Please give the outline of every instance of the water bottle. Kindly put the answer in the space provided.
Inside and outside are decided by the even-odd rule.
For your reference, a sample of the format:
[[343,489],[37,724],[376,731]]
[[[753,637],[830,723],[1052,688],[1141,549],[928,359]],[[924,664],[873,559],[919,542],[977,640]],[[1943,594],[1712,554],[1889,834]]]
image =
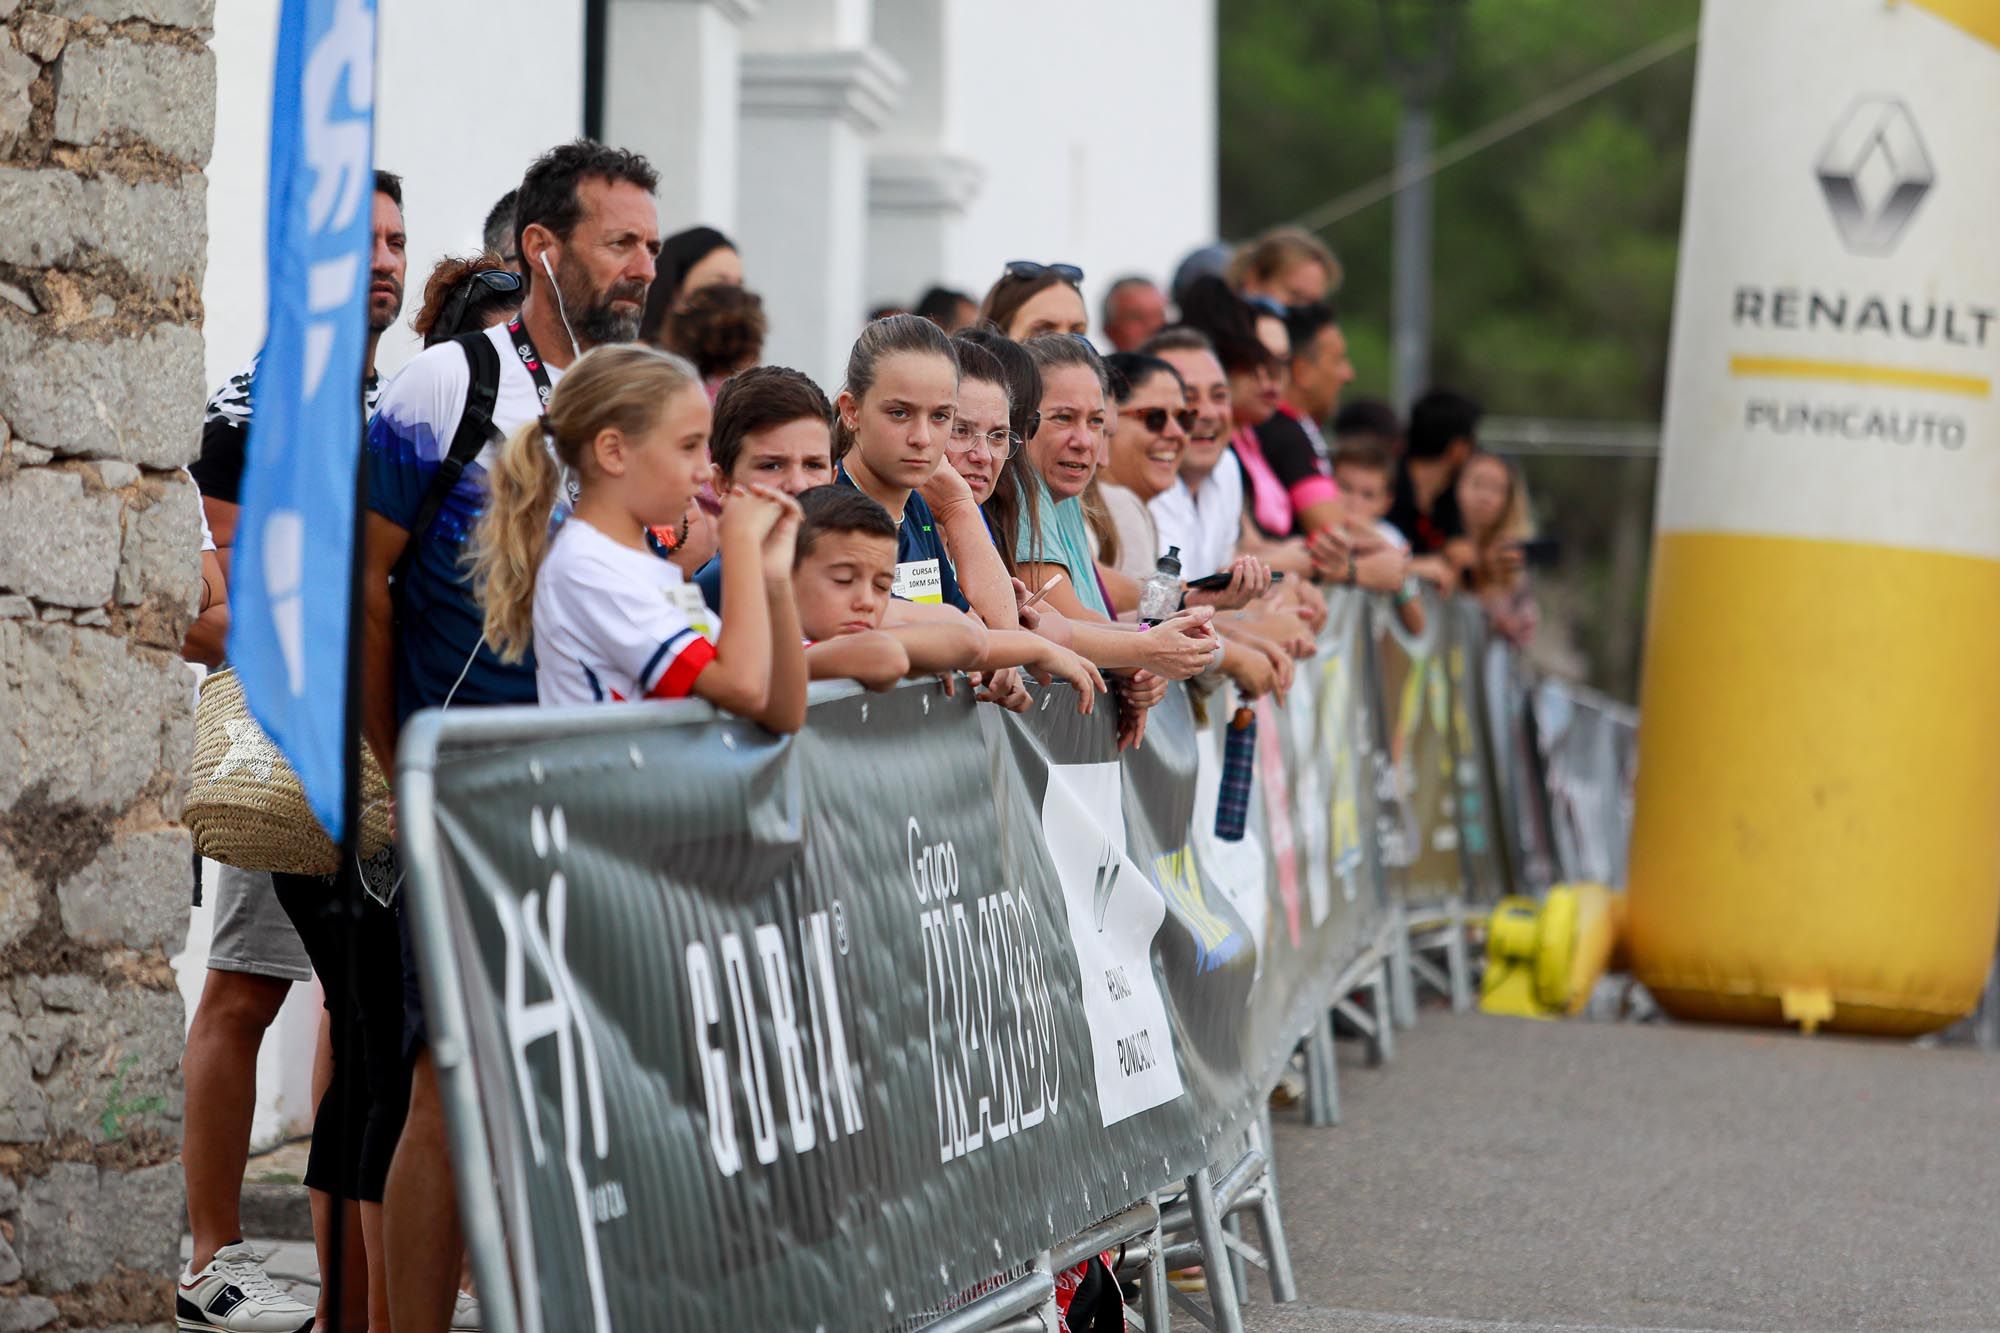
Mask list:
[[1236,709],[1227,731],[1219,787],[1219,794],[1214,833],[1218,841],[1239,842],[1244,837],[1254,775],[1257,724],[1255,710],[1245,703]]
[[1167,620],[1179,610],[1182,596],[1180,577],[1182,567],[1177,546],[1169,546],[1167,552],[1158,559],[1155,572],[1147,579],[1142,587],[1139,603],[1139,618],[1145,625],[1152,626]]

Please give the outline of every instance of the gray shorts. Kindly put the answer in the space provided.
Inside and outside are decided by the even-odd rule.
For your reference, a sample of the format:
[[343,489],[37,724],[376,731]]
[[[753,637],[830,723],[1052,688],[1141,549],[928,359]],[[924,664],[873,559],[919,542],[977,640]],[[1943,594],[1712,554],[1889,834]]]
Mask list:
[[247,871],[229,865],[218,865],[219,874],[213,898],[214,918],[208,965],[211,969],[240,972],[294,982],[306,982],[311,976],[310,964],[300,936],[279,901],[268,873]]

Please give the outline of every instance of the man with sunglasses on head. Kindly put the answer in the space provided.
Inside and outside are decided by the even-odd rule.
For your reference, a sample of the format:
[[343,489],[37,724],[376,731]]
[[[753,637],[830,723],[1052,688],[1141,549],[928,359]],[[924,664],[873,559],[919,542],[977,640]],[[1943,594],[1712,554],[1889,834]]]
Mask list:
[[[299,933],[279,903],[269,874],[218,865],[207,976],[188,1035],[183,1060],[186,1094],[182,1156],[193,1256],[176,1292],[182,1326],[237,1330],[293,1329],[310,1324],[314,1312],[276,1288],[243,1238],[239,1209],[255,1106],[257,1051],[294,983],[309,981],[312,969]],[[199,459],[191,466],[221,569],[228,574],[239,515],[257,361],[219,386],[207,404]],[[382,390],[375,363],[379,339],[401,313],[407,269],[401,178],[379,170],[374,179],[371,279],[361,393],[365,414],[372,414]]]

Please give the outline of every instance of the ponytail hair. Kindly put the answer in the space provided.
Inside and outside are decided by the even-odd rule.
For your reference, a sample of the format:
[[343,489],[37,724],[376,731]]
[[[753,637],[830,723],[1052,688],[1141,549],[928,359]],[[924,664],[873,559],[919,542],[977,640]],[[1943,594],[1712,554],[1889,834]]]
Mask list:
[[[942,356],[958,372],[958,359],[952,341],[937,324],[921,316],[905,313],[889,316],[869,322],[853,346],[847,363],[844,390],[860,404],[873,386],[881,359],[906,352]],[[855,445],[855,433],[836,412],[832,444],[832,459],[838,464]]]
[[702,388],[696,369],[682,358],[639,342],[598,347],[577,360],[558,383],[543,415],[516,430],[506,441],[488,475],[489,494],[469,548],[473,590],[484,611],[484,639],[504,662],[520,662],[533,643],[533,603],[537,573],[551,541],[552,521],[565,473],[584,476],[590,449],[601,432],[613,429],[636,439],[655,427],[673,399],[684,390]]

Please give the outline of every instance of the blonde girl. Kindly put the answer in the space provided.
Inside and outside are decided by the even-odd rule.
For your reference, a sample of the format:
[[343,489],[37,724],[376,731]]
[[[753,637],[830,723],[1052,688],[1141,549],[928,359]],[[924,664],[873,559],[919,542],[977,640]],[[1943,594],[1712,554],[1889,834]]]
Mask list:
[[[780,732],[797,731],[805,716],[806,670],[790,580],[800,510],[791,498],[764,486],[747,487],[725,510],[720,523],[729,616],[711,642],[695,626],[690,588],[648,535],[649,527],[677,527],[713,470],[707,454],[710,404],[695,371],[683,359],[639,343],[596,348],[577,361],[558,384],[544,415],[509,438],[489,480],[490,499],[472,543],[474,584],[485,610],[484,637],[507,662],[534,650],[539,701],[546,705],[694,696]],[[569,512],[551,525],[566,474],[572,491]]]

